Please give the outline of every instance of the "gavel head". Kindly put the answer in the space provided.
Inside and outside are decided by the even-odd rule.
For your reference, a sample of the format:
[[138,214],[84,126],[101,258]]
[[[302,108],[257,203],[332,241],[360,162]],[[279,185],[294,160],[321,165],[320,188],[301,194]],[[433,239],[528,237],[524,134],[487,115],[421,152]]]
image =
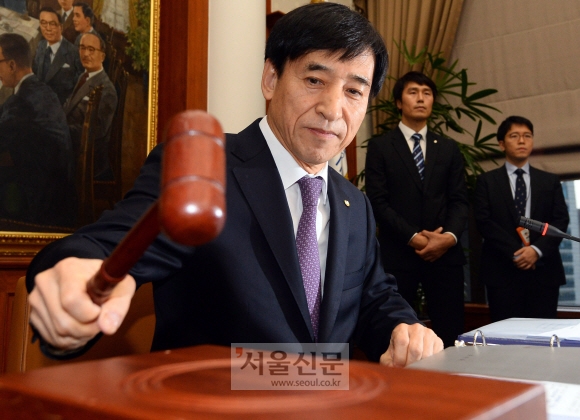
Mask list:
[[161,192],[159,200],[159,214],[161,230],[173,240],[179,243],[192,246],[204,244],[214,239],[224,226],[226,214],[225,199],[225,138],[220,124],[214,117],[203,111],[189,111],[179,113],[171,119],[167,128],[161,175]]

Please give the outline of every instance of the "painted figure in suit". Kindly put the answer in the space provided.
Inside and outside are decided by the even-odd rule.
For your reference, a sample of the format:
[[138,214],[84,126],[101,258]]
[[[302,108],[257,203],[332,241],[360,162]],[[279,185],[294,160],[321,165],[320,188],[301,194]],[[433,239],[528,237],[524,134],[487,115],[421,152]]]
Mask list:
[[366,190],[379,226],[379,238],[385,270],[396,277],[401,295],[412,305],[417,299],[418,283],[422,284],[433,329],[443,340],[445,346],[452,346],[457,337],[464,330],[464,281],[463,266],[465,260],[459,239],[466,226],[468,211],[468,201],[464,173],[463,159],[458,147],[453,140],[439,136],[427,130],[427,124],[437,92],[435,84],[423,73],[409,72],[398,80],[393,89],[394,98],[401,113],[401,121],[398,127],[385,135],[371,140],[368,147],[366,162]]
[[[28,44],[22,36],[15,34],[2,34],[0,38],[0,80],[3,85],[14,88],[14,94],[0,107],[0,152],[9,152],[13,166],[2,168],[2,191],[3,217],[39,224],[66,226],[72,223],[71,216],[74,210],[72,174],[73,168],[72,147],[64,114],[55,93],[36,77],[31,71],[31,52]],[[11,203],[10,209],[5,208],[7,200]]]
[[78,33],[77,37],[74,43],[76,47],[79,47],[81,39],[83,34],[90,33],[94,34],[99,36],[97,32],[93,27],[94,19],[94,13],[90,6],[83,2],[76,2],[73,6],[73,22],[75,31]]
[[[405,300],[395,290],[395,279],[385,273],[380,262],[371,207],[364,195],[337,173],[328,169],[328,161],[351,142],[364,117],[369,100],[380,90],[387,65],[387,54],[382,39],[366,19],[345,6],[333,3],[318,3],[300,7],[280,18],[267,41],[261,91],[270,104],[266,118],[256,121],[237,135],[226,135],[227,219],[222,233],[210,243],[194,248],[173,244],[160,235],[139,262],[113,292],[113,297],[98,308],[87,298],[85,281],[97,270],[101,260],[159,194],[160,161],[164,145],[153,149],[134,187],[112,212],[106,212],[97,223],[44,249],[32,263],[28,275],[33,325],[49,344],[65,353],[87,344],[98,332],[114,333],[124,316],[136,284],[153,281],[157,319],[153,350],[209,343],[229,346],[232,342],[251,343],[356,343],[374,360],[389,365],[405,365],[442,349],[442,342],[432,331],[421,325]],[[318,185],[312,208],[318,221],[309,231],[315,241],[308,255],[314,262],[306,268],[296,246],[303,212],[301,184],[311,182]],[[74,308],[63,308],[56,290],[58,286],[74,288]],[[316,272],[315,294],[307,292],[302,280]],[[58,333],[53,326],[56,319],[71,327]],[[319,313],[311,310],[310,299],[319,307]]]
[[48,8],[42,8],[40,14],[40,25],[42,34],[44,38],[39,43],[35,55],[32,69],[39,79],[47,84],[57,95],[62,106],[72,92],[77,81],[78,77],[83,70],[80,61],[78,50],[68,41],[62,35],[62,17],[52,9]]
[[86,71],[81,76],[71,96],[64,104],[64,109],[69,127],[75,156],[78,152],[88,101],[88,95],[93,88],[99,85],[103,86],[102,94],[98,109],[98,122],[90,129],[95,133],[94,144],[94,173],[96,179],[110,179],[112,175],[108,152],[108,146],[112,122],[118,101],[116,89],[103,69],[103,62],[105,57],[103,40],[97,36],[89,33],[82,35],[80,46],[81,62]]
[[63,30],[62,34],[65,39],[74,44],[78,34],[74,28],[73,17],[73,0],[57,0],[61,8],[58,12],[62,17],[63,26]]
[[566,284],[565,275],[559,249],[561,238],[542,236],[534,231],[518,233],[519,219],[523,216],[548,223],[565,232],[569,222],[569,216],[560,181],[556,175],[545,172],[530,166],[528,160],[533,148],[533,125],[528,119],[518,116],[510,116],[500,124],[497,134],[499,145],[506,157],[506,165],[478,176],[474,202],[477,225],[484,240],[481,257],[480,279],[486,286],[491,318],[495,321],[513,317],[556,318],[560,285]]

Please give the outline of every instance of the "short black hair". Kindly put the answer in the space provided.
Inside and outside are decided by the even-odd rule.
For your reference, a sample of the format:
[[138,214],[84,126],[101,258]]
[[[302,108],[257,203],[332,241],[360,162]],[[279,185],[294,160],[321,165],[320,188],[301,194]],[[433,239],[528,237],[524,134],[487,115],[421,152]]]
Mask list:
[[76,2],[73,4],[73,8],[76,7],[81,7],[82,9],[83,14],[85,18],[89,18],[90,20],[91,26],[94,22],[94,13],[92,9],[87,3],[83,2]]
[[433,100],[435,101],[437,97],[438,93],[437,88],[434,82],[429,77],[424,74],[420,72],[414,71],[410,71],[397,80],[393,88],[393,97],[395,101],[402,101],[402,95],[405,88],[408,83],[412,82],[416,83],[421,86],[427,86],[431,89],[433,96]]
[[0,36],[0,48],[2,49],[2,53],[5,59],[14,61],[19,68],[27,68],[31,67],[32,57],[30,46],[23,36],[15,33],[5,33]]
[[45,6],[40,9],[38,17],[39,15],[40,17],[40,13],[44,12],[48,12],[54,14],[57,18],[60,25],[64,24],[63,23],[63,19],[61,15],[55,10],[51,7]]
[[498,142],[503,140],[504,142],[505,136],[510,129],[513,124],[520,125],[525,125],[531,132],[533,135],[533,126],[532,122],[528,119],[524,117],[518,116],[509,116],[499,125],[497,133],[497,138]]
[[270,59],[279,76],[283,73],[285,64],[289,61],[294,61],[307,54],[315,51],[324,50],[332,53],[341,52],[340,60],[350,60],[362,54],[368,50],[372,51],[375,59],[374,72],[371,85],[370,95],[371,99],[378,94],[383,84],[388,65],[388,54],[383,40],[379,34],[365,17],[343,5],[332,3],[316,3],[305,5],[292,10],[277,21],[272,30],[266,44],[265,59]]

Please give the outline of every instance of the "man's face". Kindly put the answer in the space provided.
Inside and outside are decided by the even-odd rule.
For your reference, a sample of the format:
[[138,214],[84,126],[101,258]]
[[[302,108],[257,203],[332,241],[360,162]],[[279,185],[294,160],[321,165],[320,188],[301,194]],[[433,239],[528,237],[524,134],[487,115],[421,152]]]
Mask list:
[[506,160],[516,166],[521,167],[526,163],[533,149],[533,135],[531,131],[527,126],[518,124],[512,124],[512,125],[506,134],[504,140],[499,142],[499,146],[502,151],[505,152]]
[[58,0],[59,5],[60,5],[63,10],[68,11],[71,9],[73,2],[73,0]]
[[2,85],[10,88],[14,88],[17,84],[15,71],[16,69],[15,62],[12,60],[7,60],[4,55],[1,46],[0,49],[0,81]]
[[412,126],[412,124],[407,124],[406,121],[413,122],[425,122],[431,114],[434,100],[432,90],[426,85],[420,85],[415,82],[408,82],[403,89],[401,100],[397,100],[396,103],[397,107],[401,110],[403,123],[408,126]]
[[89,31],[91,26],[90,19],[84,15],[82,7],[76,5],[73,10],[73,24],[76,31],[80,33],[84,33]]
[[40,26],[43,37],[47,40],[49,44],[53,44],[60,41],[62,33],[62,26],[59,21],[58,17],[54,13],[48,12],[40,12]]
[[87,72],[93,72],[101,69],[105,56],[104,52],[101,51],[101,45],[99,39],[94,34],[86,34],[82,36],[79,47],[79,53],[83,67],[85,68]]
[[282,76],[278,75],[270,61],[266,60],[262,80],[262,90],[265,98],[271,101],[267,113],[269,125],[279,141],[289,152],[300,166],[310,173],[316,173],[322,169],[325,163],[347,146],[355,136],[364,118],[368,103],[375,62],[373,53],[369,51],[351,60],[339,61],[340,54],[330,54],[325,51],[314,51],[286,64]]

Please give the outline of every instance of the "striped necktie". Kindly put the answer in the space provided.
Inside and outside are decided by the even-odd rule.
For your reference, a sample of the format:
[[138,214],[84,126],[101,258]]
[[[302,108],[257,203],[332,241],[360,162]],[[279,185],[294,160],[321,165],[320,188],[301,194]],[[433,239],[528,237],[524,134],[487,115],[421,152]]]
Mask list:
[[411,140],[414,140],[413,154],[413,158],[418,170],[422,182],[424,179],[424,173],[425,165],[424,158],[422,150],[420,146],[420,141],[422,138],[421,134],[416,133],[411,136]]

